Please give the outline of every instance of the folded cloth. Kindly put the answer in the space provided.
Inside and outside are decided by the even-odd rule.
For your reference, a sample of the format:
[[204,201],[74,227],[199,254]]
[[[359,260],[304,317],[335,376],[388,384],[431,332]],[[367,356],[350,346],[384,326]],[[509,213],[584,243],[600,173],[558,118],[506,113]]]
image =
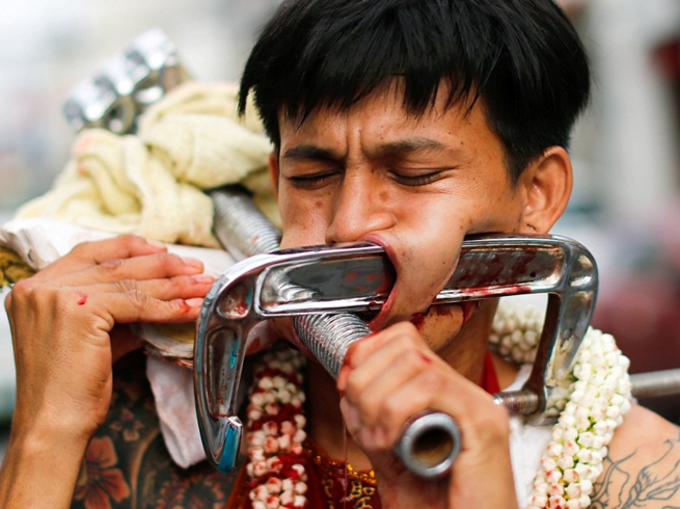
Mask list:
[[[234,262],[224,251],[175,246],[179,244],[213,247],[218,245],[212,233],[213,217],[212,201],[202,190],[238,182],[252,192],[254,201],[275,225],[281,225],[268,170],[268,158],[272,148],[254,111],[249,107],[243,120],[237,116],[237,85],[187,82],[174,89],[145,112],[138,120],[137,135],[120,136],[101,129],[83,130],[73,145],[71,158],[51,191],[21,207],[16,217],[26,220],[7,223],[0,233],[0,242],[20,255],[36,271],[69,252],[75,244],[120,233],[134,233],[170,244],[169,249],[181,255],[203,259],[208,273],[218,274]],[[161,423],[161,429],[172,458],[181,466],[186,467],[204,457],[195,425],[185,421],[186,415],[194,416],[190,371],[154,361],[148,371]],[[134,331],[154,347],[153,353],[171,357],[186,366],[191,364],[193,333],[192,329],[172,330],[141,323]],[[254,342],[263,344],[271,339],[260,333]]]
[[195,406],[192,371],[183,367],[168,364],[153,356],[147,356],[146,372],[153,392],[161,430],[166,446],[176,464],[184,468],[188,467],[201,461],[206,458],[200,437]]
[[[197,425],[193,389],[193,375],[190,369],[166,363],[154,356],[148,356],[147,373],[155,398],[161,430],[170,455],[179,466],[186,468],[205,458]],[[58,221],[43,219],[17,219],[0,226],[0,245],[12,250],[30,267],[39,270],[66,254],[76,245],[82,242],[100,240],[115,234],[87,229]],[[156,327],[150,324],[139,324],[134,330],[136,334],[155,347],[155,352],[166,356],[186,358],[191,356],[193,349],[194,326],[183,327],[170,332],[164,326]],[[168,245],[169,251],[182,256],[188,256],[203,260],[206,273],[218,275],[235,262],[224,250],[175,245]]]
[[71,158],[51,191],[23,206],[16,216],[23,218],[45,217],[62,220],[89,228],[118,233],[134,233],[164,242],[215,247],[219,246],[212,233],[213,209],[211,200],[202,190],[240,182],[253,193],[255,201],[275,224],[280,223],[267,167],[271,146],[256,116],[250,111],[242,122],[237,113],[237,89],[235,85],[188,82],[175,89],[148,110],[140,119],[138,134],[122,136],[100,129],[82,130],[73,146]]

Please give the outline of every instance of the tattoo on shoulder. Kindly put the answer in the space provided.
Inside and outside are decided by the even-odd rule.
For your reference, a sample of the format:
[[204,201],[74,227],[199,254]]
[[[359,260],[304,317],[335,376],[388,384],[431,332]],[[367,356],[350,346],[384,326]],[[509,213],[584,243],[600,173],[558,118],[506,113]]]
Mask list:
[[640,469],[636,462],[639,458],[639,450],[636,450],[627,456],[613,461],[609,458],[605,459],[603,473],[599,480],[594,486],[591,509],[680,509],[680,437],[664,441],[663,451],[647,465]]

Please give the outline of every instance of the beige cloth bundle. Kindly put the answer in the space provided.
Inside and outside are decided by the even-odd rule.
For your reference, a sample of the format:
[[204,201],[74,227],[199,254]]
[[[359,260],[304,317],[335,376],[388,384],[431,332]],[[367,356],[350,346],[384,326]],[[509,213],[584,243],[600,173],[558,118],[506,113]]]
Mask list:
[[94,229],[117,233],[134,233],[164,242],[216,247],[217,243],[212,233],[213,209],[211,199],[200,190],[239,182],[253,192],[255,202],[276,225],[280,223],[267,168],[271,145],[251,107],[243,122],[237,116],[237,86],[230,84],[211,84],[188,82],[173,90],[140,118],[138,134],[119,136],[98,128],[82,131],[73,145],[71,159],[51,191],[27,204],[18,211],[17,218],[47,217]]

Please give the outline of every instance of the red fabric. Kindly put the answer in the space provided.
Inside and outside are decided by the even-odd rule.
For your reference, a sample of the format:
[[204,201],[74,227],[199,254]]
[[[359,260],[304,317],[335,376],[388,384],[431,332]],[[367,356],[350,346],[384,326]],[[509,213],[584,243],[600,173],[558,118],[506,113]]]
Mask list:
[[310,441],[305,444],[305,449],[308,454],[306,466],[308,477],[308,490],[306,494],[308,501],[308,509],[351,509],[355,508],[374,509],[381,509],[382,507],[377,491],[375,479],[371,472],[357,472],[350,467],[346,469],[346,462],[329,459],[323,450]]
[[480,385],[484,390],[490,394],[494,394],[501,391],[500,385],[498,379],[489,351],[486,351],[485,356],[481,382]]

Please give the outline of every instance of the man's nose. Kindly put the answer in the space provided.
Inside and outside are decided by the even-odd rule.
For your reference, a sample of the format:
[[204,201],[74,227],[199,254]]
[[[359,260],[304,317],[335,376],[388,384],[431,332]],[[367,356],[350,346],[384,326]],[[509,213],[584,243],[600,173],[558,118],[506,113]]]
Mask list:
[[330,244],[335,243],[358,241],[370,233],[384,231],[394,227],[397,221],[396,217],[389,206],[388,200],[381,197],[382,179],[364,175],[352,175],[347,172],[344,177],[342,185],[334,203],[332,220],[326,233],[326,243]]

